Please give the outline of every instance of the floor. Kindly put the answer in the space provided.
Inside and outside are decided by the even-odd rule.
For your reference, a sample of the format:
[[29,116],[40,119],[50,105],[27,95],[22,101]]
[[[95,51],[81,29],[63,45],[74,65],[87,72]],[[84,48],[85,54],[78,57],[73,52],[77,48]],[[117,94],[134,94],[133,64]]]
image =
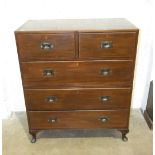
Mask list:
[[112,130],[70,130],[62,130],[64,131],[57,130],[46,132],[40,132],[38,135],[38,139],[36,143],[30,143],[31,136],[28,134],[28,130],[26,118],[26,114],[23,112],[14,113],[9,119],[3,120],[3,155],[152,155],[153,153],[152,148],[153,150],[153,133],[148,127],[140,111],[138,110],[134,110],[131,112],[130,127],[130,131],[128,135],[128,142],[123,142],[121,139],[121,135],[118,131]]

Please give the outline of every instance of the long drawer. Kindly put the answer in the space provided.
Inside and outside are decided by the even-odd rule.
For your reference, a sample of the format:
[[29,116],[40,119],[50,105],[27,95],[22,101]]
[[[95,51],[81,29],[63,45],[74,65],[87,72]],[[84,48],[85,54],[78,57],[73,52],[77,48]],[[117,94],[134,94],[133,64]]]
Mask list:
[[131,89],[54,89],[46,90],[48,89],[43,90],[39,90],[35,89],[36,90],[30,89],[24,89],[26,105],[28,110],[94,110],[103,110],[105,109],[128,108],[130,107],[131,97]]
[[75,44],[74,33],[69,32],[67,33],[27,33],[29,34],[22,33],[16,34],[16,38],[17,42],[18,50],[21,62],[22,61],[27,61],[46,60],[65,59],[74,58],[75,56]]
[[79,56],[80,58],[97,59],[120,59],[131,59],[133,58],[135,53],[134,53],[136,42],[136,33],[134,32],[115,32],[111,33],[80,33],[79,36]]
[[101,111],[47,111],[49,112],[42,111],[38,112],[34,111],[30,111],[28,112],[30,123],[31,129],[49,129],[56,128],[54,129],[65,128],[111,128],[128,128],[129,110],[117,110],[103,111],[99,110]]
[[49,62],[37,62],[21,63],[22,76],[23,80],[23,84],[25,88],[52,88],[57,86],[66,87],[73,87],[71,86],[80,87],[87,87],[91,86],[98,87],[130,87],[132,83],[133,69],[133,62],[131,61],[54,61],[56,62],[53,61]]

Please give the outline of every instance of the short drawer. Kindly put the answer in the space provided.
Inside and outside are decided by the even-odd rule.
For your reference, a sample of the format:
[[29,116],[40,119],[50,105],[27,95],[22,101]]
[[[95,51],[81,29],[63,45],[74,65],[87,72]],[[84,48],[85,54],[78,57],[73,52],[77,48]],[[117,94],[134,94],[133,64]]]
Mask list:
[[81,58],[102,59],[100,58],[109,59],[131,59],[133,58],[135,54],[136,38],[136,32],[114,32],[112,33],[80,33],[79,36],[79,57]]
[[25,88],[54,88],[58,86],[65,87],[97,87],[130,87],[132,83],[133,69],[133,62],[131,61],[60,61],[54,62],[47,62],[25,63],[21,63],[22,76],[23,80],[23,84]]
[[32,33],[17,33],[16,36],[16,38],[18,49],[19,54],[21,61],[25,61],[44,60],[63,59],[74,58],[75,56],[75,46],[74,33],[38,33],[40,34]]
[[101,111],[45,111],[41,111],[37,112],[31,111],[28,112],[30,123],[31,130],[32,129],[49,129],[56,128],[54,129],[69,128],[115,128],[127,128],[128,126],[128,124],[129,110],[119,110],[103,111],[99,110]]
[[79,110],[102,110],[107,109],[126,108],[130,108],[131,96],[131,89],[75,89],[66,89],[36,90],[38,89],[32,90],[26,89],[25,91],[24,89],[26,105],[28,110]]

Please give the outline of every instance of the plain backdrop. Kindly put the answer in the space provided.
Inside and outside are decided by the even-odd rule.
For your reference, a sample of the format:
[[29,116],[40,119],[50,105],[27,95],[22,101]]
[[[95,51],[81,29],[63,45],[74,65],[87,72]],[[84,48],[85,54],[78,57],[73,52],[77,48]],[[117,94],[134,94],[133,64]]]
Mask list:
[[132,108],[140,108],[145,109],[148,93],[150,80],[152,79],[151,73],[153,60],[152,59],[153,54],[152,39],[153,38],[152,33],[153,27],[152,18],[153,20],[152,5],[153,5],[151,0],[75,0],[11,0],[2,0],[0,6],[0,72],[0,101],[2,108],[0,108],[2,117],[5,117],[10,114],[11,111],[24,111],[25,109],[23,92],[16,48],[15,40],[14,35],[14,31],[26,21],[30,19],[56,19],[79,18],[126,18],[134,24],[140,29],[138,48],[137,54],[135,75],[134,82],[134,87],[132,101]]

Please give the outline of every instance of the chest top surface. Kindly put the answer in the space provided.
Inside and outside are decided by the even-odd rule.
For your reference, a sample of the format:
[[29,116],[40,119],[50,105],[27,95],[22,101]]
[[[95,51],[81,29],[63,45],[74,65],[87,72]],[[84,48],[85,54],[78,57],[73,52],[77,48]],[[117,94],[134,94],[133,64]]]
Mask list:
[[28,21],[15,31],[20,32],[29,32],[36,31],[34,32],[41,31],[107,31],[114,30],[118,31],[123,30],[129,31],[133,30],[137,30],[137,28],[131,23],[127,20],[122,18],[112,18],[108,19],[64,19],[46,20],[30,20]]

